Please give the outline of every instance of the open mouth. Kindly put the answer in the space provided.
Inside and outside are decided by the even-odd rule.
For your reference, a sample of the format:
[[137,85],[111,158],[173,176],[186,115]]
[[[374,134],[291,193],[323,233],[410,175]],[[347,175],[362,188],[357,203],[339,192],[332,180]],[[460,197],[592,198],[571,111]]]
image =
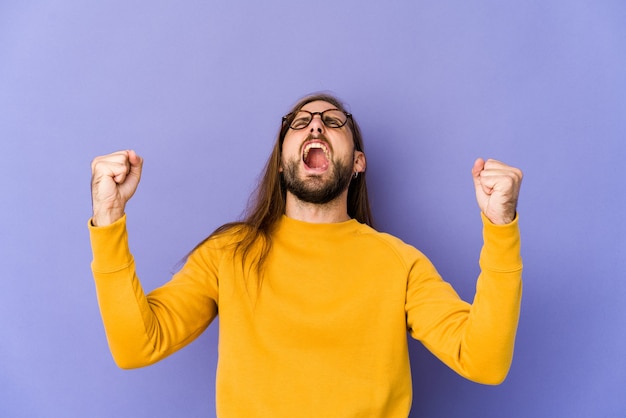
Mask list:
[[329,165],[330,156],[329,155],[329,151],[326,145],[322,142],[316,141],[312,141],[314,142],[309,142],[304,146],[302,159],[306,167],[310,169],[322,171],[327,169]]

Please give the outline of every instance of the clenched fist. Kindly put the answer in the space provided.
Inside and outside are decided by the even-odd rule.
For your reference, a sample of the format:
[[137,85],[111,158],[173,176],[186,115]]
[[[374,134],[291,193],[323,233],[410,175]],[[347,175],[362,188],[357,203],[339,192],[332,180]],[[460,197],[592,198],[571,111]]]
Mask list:
[[514,220],[516,213],[517,203],[523,174],[521,170],[507,165],[499,161],[490,159],[486,161],[479,157],[475,162],[472,171],[478,204],[481,210],[490,221],[495,224],[507,224]]
[[92,173],[92,201],[93,213],[92,222],[94,226],[106,226],[121,218],[124,214],[125,206],[127,202],[134,194],[140,181],[143,159],[131,150],[125,150],[102,156],[96,157],[91,163]]

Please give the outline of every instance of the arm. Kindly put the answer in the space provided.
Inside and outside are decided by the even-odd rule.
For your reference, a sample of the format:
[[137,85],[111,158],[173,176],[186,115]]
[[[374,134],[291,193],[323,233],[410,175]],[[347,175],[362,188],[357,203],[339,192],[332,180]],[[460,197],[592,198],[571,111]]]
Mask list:
[[472,172],[476,188],[477,199],[482,212],[484,243],[480,259],[481,272],[477,282],[476,295],[471,305],[461,301],[451,287],[441,280],[431,264],[413,267],[407,292],[407,320],[413,337],[423,342],[425,346],[446,364],[464,377],[481,383],[498,384],[504,380],[510,367],[519,316],[522,288],[522,262],[520,254],[520,241],[516,213],[516,205],[521,179],[521,171],[496,161],[479,159],[475,162]]
[[129,250],[124,211],[125,204],[135,191],[139,181],[142,160],[132,151],[123,151],[94,159],[92,166],[92,191],[94,214],[89,225],[93,256],[92,268],[103,321],[111,351],[116,362],[122,368],[140,367],[156,362],[192,341],[208,326],[217,313],[217,284],[211,278],[217,275],[196,256],[192,255],[181,271],[168,284],[146,295],[143,290],[135,271],[134,260]]
[[484,228],[483,233],[485,241],[480,258],[481,273],[478,278],[475,297],[471,305],[460,299],[451,286],[442,280],[430,262],[424,257],[412,266],[407,292],[407,322],[410,333],[443,362],[465,378],[484,384],[500,384],[507,375],[512,359],[522,293],[520,245],[517,220],[508,225],[494,225],[483,216]]
[[197,253],[192,254],[185,265],[170,282],[146,295],[135,272],[134,260],[128,248],[128,239],[124,217],[105,227],[89,227],[93,253],[92,267],[101,314],[111,352],[117,365],[125,369],[147,366],[164,358],[190,343],[203,332],[217,315],[217,292],[216,269]]

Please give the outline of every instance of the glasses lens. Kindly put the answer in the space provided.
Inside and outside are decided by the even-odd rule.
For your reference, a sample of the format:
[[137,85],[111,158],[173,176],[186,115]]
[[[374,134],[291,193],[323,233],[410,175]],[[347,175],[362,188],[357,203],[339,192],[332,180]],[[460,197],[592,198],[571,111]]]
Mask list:
[[308,126],[312,118],[311,114],[307,112],[301,111],[296,114],[290,125],[291,129],[303,129]]
[[314,115],[320,115],[320,117],[325,126],[331,128],[341,128],[347,121],[347,115],[342,111],[335,109],[330,109],[320,113],[318,112],[298,111],[289,125],[291,129],[298,130],[306,128],[311,122]]
[[347,117],[345,113],[339,110],[334,109],[330,109],[323,112],[321,116],[324,124],[330,128],[337,128],[342,127],[346,123]]

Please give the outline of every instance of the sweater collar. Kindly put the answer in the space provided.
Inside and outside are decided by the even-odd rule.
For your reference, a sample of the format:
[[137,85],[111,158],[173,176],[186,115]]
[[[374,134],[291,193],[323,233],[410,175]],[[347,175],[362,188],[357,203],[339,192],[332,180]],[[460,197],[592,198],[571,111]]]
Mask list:
[[351,219],[343,222],[331,223],[311,223],[298,220],[283,215],[278,225],[278,231],[282,232],[298,234],[308,234],[333,235],[345,233],[355,230],[360,225],[358,221]]

